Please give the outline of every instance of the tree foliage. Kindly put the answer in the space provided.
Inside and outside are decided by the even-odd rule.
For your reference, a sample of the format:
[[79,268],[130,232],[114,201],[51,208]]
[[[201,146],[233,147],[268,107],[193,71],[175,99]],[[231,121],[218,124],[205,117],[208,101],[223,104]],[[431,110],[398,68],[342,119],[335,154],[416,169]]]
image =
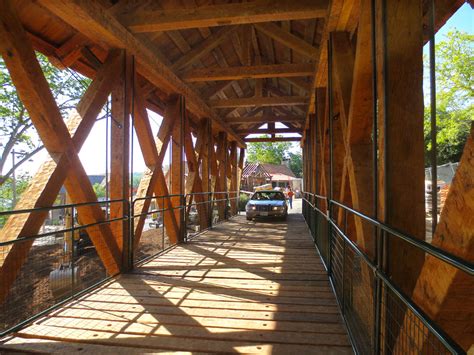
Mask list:
[[288,155],[290,166],[290,168],[297,177],[302,177],[303,173],[303,169],[302,156],[301,151],[296,152],[298,153],[289,152]]
[[[18,176],[16,176],[14,183],[12,178],[7,178],[4,184],[0,185],[0,212],[9,211],[13,209],[13,203],[14,205],[13,196],[14,198],[13,189],[15,185],[16,195],[16,200],[18,201],[21,195],[27,188],[30,180],[30,176],[26,174]],[[0,227],[2,227],[8,216],[2,216],[0,219]]]
[[[0,119],[2,123],[0,126],[0,186],[12,174],[13,170],[29,159],[36,153],[41,150],[43,146],[35,131],[30,118],[23,104],[19,98],[3,59],[0,56]],[[37,54],[38,60],[51,89],[53,95],[64,118],[70,109],[75,107],[77,103],[82,96],[90,80],[79,75],[68,71],[62,71],[52,65],[45,56],[41,54]],[[15,167],[11,167],[7,170],[5,164],[9,156],[13,149],[22,154],[22,158],[18,159]]]
[[257,163],[255,162],[274,164],[278,165],[283,163],[283,161],[289,159],[290,167],[297,177],[302,177],[302,158],[300,150],[294,150],[294,145],[290,142],[254,142],[252,143],[248,143],[247,156],[247,162]]
[[252,162],[256,162],[274,164],[282,164],[283,160],[287,157],[287,153],[291,146],[291,142],[256,142],[248,144],[247,154],[247,161]]
[[96,183],[94,184],[93,185],[93,189],[95,193],[99,199],[101,198],[105,198],[106,196],[106,190],[105,186],[100,183]]
[[[459,161],[474,117],[474,79],[473,75],[474,69],[474,36],[460,31],[455,30],[448,33],[445,39],[436,45],[436,100],[437,106],[436,110],[437,122],[437,158],[438,164],[442,164]],[[426,161],[429,166],[428,157],[431,151],[430,132],[430,113],[429,100],[426,100],[424,128],[427,157]]]

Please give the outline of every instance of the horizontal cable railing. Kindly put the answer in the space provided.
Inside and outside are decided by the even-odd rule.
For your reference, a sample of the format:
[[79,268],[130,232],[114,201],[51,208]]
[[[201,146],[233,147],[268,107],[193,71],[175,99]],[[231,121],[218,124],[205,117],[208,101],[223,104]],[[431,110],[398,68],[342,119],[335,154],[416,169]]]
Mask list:
[[[1,212],[2,230],[3,239],[9,238],[8,232],[17,233],[29,214],[34,218],[46,218],[41,227],[41,233],[34,235],[26,235],[0,242],[0,262],[1,266],[0,283],[5,298],[0,301],[0,337],[11,332],[52,309],[99,285],[109,278],[87,231],[100,226],[108,225],[112,228],[118,227],[118,224],[128,220],[128,214],[117,218],[110,218],[110,209],[118,205],[128,207],[128,200],[112,200],[73,204],[69,204]],[[94,205],[101,207],[104,212],[105,219],[95,223],[81,224],[77,213],[78,209]]]
[[[131,266],[140,264],[175,245],[170,242],[163,217],[168,213],[173,213],[181,225],[186,227],[180,229],[179,242],[185,242],[216,224],[227,220],[238,213],[238,191],[181,194],[136,198],[131,202],[119,199],[77,204],[64,204],[55,206],[0,212],[0,225],[3,238],[9,238],[7,229],[12,228],[11,239],[0,241],[0,287],[7,290],[5,298],[0,301],[0,337],[17,330],[57,307],[95,288],[110,279],[91,239],[88,232],[107,224],[112,231],[124,231],[124,224],[128,226],[130,232],[124,236],[130,248],[124,250]],[[78,212],[81,208],[94,205],[100,206],[104,213],[104,219],[95,223],[81,224]],[[27,215],[45,219],[38,234],[17,236],[21,227],[27,219]],[[115,205],[120,212],[120,217],[110,218]],[[136,241],[136,228],[140,225],[140,230],[140,239]],[[10,259],[15,254],[22,254],[22,260]],[[17,268],[17,273],[9,273],[6,267],[8,262],[8,268]],[[148,207],[143,210],[143,203],[148,203]]]
[[[387,238],[397,238],[471,276],[474,274],[473,264],[433,245],[417,239],[338,202],[310,192],[303,192],[303,214],[326,267],[352,341],[356,351],[361,354],[374,353],[410,353],[457,354],[466,352],[448,335],[409,297],[401,289],[380,266],[383,262],[375,262],[375,254],[385,256],[374,249],[379,245],[383,233]],[[348,215],[358,219],[361,224],[366,223],[373,231],[373,250],[369,247],[362,248],[348,236]]]

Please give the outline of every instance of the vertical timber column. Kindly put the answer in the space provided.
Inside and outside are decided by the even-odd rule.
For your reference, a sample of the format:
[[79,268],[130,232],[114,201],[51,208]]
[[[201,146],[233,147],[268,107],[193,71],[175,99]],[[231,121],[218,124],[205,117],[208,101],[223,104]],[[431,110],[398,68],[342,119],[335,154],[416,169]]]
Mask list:
[[[320,195],[324,196],[325,192],[322,188],[323,182],[325,182],[324,175],[325,170],[324,161],[324,157],[323,138],[325,130],[323,127],[324,123],[326,120],[325,114],[326,106],[326,88],[316,88],[316,140],[315,138],[316,151],[315,156],[317,168],[316,173],[316,188],[315,192]],[[320,207],[324,212],[327,208],[325,202],[321,201]]]
[[206,228],[210,226],[210,214],[211,210],[210,199],[211,184],[210,175],[210,151],[209,151],[211,144],[210,140],[211,140],[210,128],[211,121],[209,118],[205,118],[201,123],[200,128],[198,128],[202,131],[201,162],[201,174],[202,192],[208,194],[204,196],[204,200],[208,202],[205,205],[205,209],[207,217],[207,221],[206,226],[201,226],[201,228]]
[[[116,86],[112,91],[112,103],[111,112],[113,120],[111,122],[111,153],[110,200],[121,199],[128,201],[130,197],[129,176],[129,152],[130,144],[129,140],[130,134],[130,116],[133,97],[134,74],[133,61],[133,57],[129,55],[124,55],[124,68],[122,76]],[[111,224],[112,231],[122,255],[122,266],[126,271],[130,266],[128,262],[129,248],[129,225],[128,221],[118,221]],[[112,203],[110,206],[110,218],[113,219],[122,217],[128,214],[128,205],[126,201],[122,203]]]
[[310,139],[309,150],[310,150],[308,159],[312,160],[311,161],[311,188],[312,186],[311,193],[317,193],[317,170],[318,166],[317,161],[317,154],[316,135],[316,131],[317,117],[314,113],[309,116],[310,122]]
[[304,191],[309,192],[310,192],[309,179],[310,179],[309,164],[308,147],[309,149],[309,130],[308,128],[305,132],[305,139],[303,147],[303,159],[304,165],[303,163],[304,173],[303,171],[304,177],[304,182],[303,180],[304,186]]
[[232,141],[230,145],[230,156],[231,178],[231,182],[230,186],[231,196],[230,194],[231,202],[231,211],[232,215],[237,215],[237,200],[238,180],[238,173],[237,150],[237,142]]
[[185,106],[184,97],[180,95],[175,95],[168,100],[168,105],[173,105],[175,115],[174,119],[175,121],[172,133],[171,146],[171,163],[170,172],[171,184],[170,195],[180,195],[171,197],[171,203],[174,209],[173,211],[179,232],[179,237],[178,242],[183,242],[185,229],[184,222],[184,208],[177,208],[184,205],[184,166],[184,142]]
[[219,132],[217,146],[217,151],[216,151],[218,163],[218,175],[217,177],[218,183],[215,184],[219,186],[220,192],[216,197],[220,201],[217,203],[219,216],[219,220],[221,221],[225,219],[225,215],[226,203],[225,201],[227,189],[227,177],[226,173],[227,157],[227,136],[225,132]]
[[202,123],[202,128],[205,133],[203,136],[202,158],[201,163],[201,173],[202,191],[207,193],[206,198],[207,202],[206,206],[207,216],[207,228],[211,227],[212,213],[212,182],[211,167],[212,151],[211,153],[212,145],[212,140],[211,119],[207,117]]
[[237,181],[238,187],[238,196],[240,196],[241,183],[242,179],[242,175],[244,166],[245,154],[245,148],[240,148],[238,164],[238,177]]
[[[425,238],[424,162],[423,101],[423,59],[422,55],[423,41],[423,17],[421,0],[402,0],[378,2],[378,31],[377,46],[379,114],[379,179],[379,216],[388,225],[422,240]],[[424,253],[397,238],[387,238],[387,272],[406,295],[411,295],[424,261]],[[385,4],[385,14],[381,12]]]

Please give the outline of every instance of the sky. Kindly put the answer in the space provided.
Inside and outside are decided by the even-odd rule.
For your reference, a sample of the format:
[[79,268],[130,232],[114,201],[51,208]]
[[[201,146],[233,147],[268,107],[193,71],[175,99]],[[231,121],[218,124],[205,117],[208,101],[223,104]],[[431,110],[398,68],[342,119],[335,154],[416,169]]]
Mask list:
[[[96,123],[79,154],[81,160],[86,171],[89,175],[98,174],[105,174],[106,162],[106,128],[106,120],[101,120]],[[455,28],[462,31],[470,33],[474,33],[474,10],[466,3],[456,12],[438,32],[434,41],[441,41],[447,33]],[[44,150],[34,157],[33,161],[27,163],[18,169],[17,174],[27,173],[33,175],[48,155]],[[133,172],[142,172],[147,170],[143,160],[136,135],[134,134],[133,143]],[[148,111],[153,132],[156,134],[162,119],[159,115],[151,111]],[[169,164],[169,155],[166,155],[164,162],[165,166]],[[277,123],[276,127],[280,128],[284,126]],[[6,169],[10,166],[11,162],[7,162]],[[427,50],[427,46],[425,46],[425,53]]]

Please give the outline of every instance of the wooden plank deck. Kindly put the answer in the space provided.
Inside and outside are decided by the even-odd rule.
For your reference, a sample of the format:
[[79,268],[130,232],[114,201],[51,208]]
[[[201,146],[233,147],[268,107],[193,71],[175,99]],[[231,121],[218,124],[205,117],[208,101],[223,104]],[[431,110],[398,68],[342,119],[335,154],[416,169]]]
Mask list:
[[2,342],[0,352],[9,351],[56,353],[107,353],[120,354],[164,352],[201,353],[222,353],[351,354],[352,350],[327,276],[310,238],[307,228],[300,214],[292,214],[287,222],[248,222],[240,216],[196,238],[192,242],[172,249],[140,267],[132,274],[122,275],[92,292],[42,318]]

